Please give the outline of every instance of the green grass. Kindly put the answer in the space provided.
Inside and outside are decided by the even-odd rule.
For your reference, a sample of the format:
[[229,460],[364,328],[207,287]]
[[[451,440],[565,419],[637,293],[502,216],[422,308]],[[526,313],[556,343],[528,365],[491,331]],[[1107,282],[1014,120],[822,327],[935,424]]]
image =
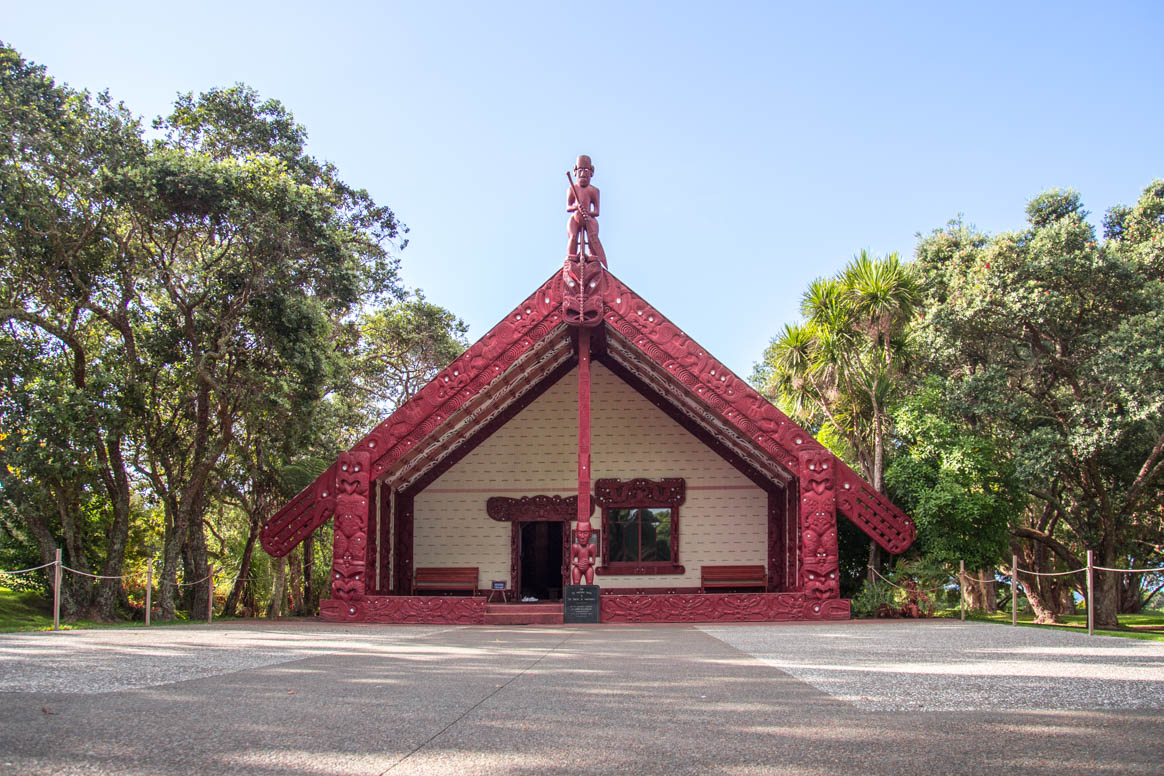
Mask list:
[[[1094,634],[1164,642],[1164,612],[1150,612],[1138,614],[1124,614],[1119,616],[1121,627],[1117,629],[1095,629]],[[1018,619],[1018,626],[1087,632],[1087,614],[1061,615],[1064,625],[1047,625],[1034,623],[1034,614],[1020,612]],[[986,614],[979,612],[967,612],[967,620],[1011,625],[1012,618],[1010,612],[1000,612],[993,614]],[[959,618],[959,609],[950,609],[940,610],[935,615],[940,617]],[[1145,626],[1163,629],[1156,632],[1136,629]]]
[[[52,601],[37,593],[24,591],[15,591],[0,587],[0,632],[43,631],[52,629]],[[130,627],[144,627],[144,622],[127,620],[114,622],[103,622],[88,620],[78,620],[68,621],[62,618],[60,625],[61,630]],[[150,627],[205,623],[203,619],[190,621],[180,611],[176,619],[171,621],[152,620]]]

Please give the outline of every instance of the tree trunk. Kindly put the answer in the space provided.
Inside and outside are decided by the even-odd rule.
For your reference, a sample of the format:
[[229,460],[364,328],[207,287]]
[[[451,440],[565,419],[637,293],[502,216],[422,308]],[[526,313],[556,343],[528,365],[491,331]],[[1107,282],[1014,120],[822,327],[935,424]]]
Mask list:
[[997,589],[992,570],[983,570],[966,574],[968,607],[973,610],[982,611],[989,614],[997,612]]
[[[104,446],[98,445],[102,450],[101,462],[107,471],[105,478],[113,511],[113,522],[106,542],[106,560],[101,574],[108,577],[118,577],[122,575],[130,520],[130,499],[129,480],[121,448],[122,436],[111,434]],[[112,621],[115,617],[119,596],[124,588],[123,579],[101,579],[95,605],[97,615],[100,619]]]
[[283,611],[283,602],[285,589],[287,557],[280,557],[275,560],[275,566],[274,577],[271,596],[266,613],[267,618],[272,618],[281,616]]
[[302,568],[303,564],[301,556],[293,550],[287,556],[290,575],[290,580],[287,586],[289,613],[296,616],[306,615],[302,593],[304,589]]
[[242,596],[243,591],[248,585],[254,548],[258,536],[261,519],[260,513],[256,509],[250,516],[249,533],[240,562],[238,575],[224,605],[222,616],[227,617],[235,617],[236,609]]
[[[1096,627],[1111,628],[1118,628],[1119,588],[1120,583],[1117,577],[1123,576],[1116,572],[1094,571],[1094,601],[1088,601],[1088,607],[1094,607],[1094,623]],[[1116,557],[1114,535],[1109,534],[1102,539],[1097,565],[1115,569]]]

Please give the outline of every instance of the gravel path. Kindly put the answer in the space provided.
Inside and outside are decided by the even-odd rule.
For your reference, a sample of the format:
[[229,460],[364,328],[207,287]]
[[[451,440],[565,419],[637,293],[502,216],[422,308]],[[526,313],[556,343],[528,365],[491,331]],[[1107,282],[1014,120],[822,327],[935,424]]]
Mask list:
[[986,623],[935,620],[914,622],[859,622],[813,625],[798,629],[755,626],[701,626],[700,630],[839,699],[868,710],[1005,710],[1164,709],[1164,643]]
[[269,666],[340,651],[390,655],[401,652],[400,643],[448,630],[443,626],[404,626],[393,629],[375,629],[364,626],[334,626],[292,622],[280,627],[256,627],[231,624],[212,626],[181,626],[0,634],[0,692],[43,692],[77,694],[93,694],[161,685]]
[[1001,626],[942,622],[691,626],[454,627],[338,625],[310,621],[0,635],[0,774],[307,776],[473,776],[696,775],[979,774],[1159,776],[1164,762],[1161,645]]

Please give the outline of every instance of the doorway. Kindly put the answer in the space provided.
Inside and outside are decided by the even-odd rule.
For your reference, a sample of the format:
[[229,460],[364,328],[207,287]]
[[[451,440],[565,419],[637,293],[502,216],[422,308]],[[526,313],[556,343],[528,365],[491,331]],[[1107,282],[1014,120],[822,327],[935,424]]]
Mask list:
[[562,592],[563,544],[563,522],[558,521],[521,522],[520,596],[524,599],[532,596],[540,601],[560,600]]

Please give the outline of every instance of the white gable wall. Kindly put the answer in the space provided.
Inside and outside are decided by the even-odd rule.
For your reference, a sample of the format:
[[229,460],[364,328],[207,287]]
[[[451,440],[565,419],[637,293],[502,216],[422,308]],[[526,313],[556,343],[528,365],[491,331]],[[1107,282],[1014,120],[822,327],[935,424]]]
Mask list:
[[[698,587],[701,565],[766,565],[767,533],[767,494],[606,368],[592,363],[592,478],[683,477],[687,484],[687,497],[680,509],[680,563],[687,567],[684,575],[630,576],[598,575],[595,580],[605,588],[650,587]],[[488,587],[491,580],[510,578],[510,525],[490,520],[484,508],[490,496],[575,495],[577,472],[577,370],[568,374],[415,497],[414,566],[477,566],[480,570],[479,587]],[[597,508],[591,520],[596,529],[601,526],[601,510]]]

